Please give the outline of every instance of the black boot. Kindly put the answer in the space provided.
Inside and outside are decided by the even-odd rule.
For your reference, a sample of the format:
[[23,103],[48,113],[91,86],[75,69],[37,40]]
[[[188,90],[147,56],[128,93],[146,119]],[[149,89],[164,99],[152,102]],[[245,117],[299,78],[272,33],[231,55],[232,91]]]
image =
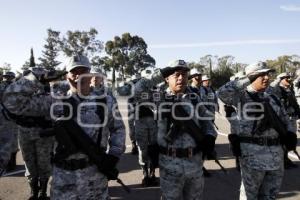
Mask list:
[[50,179],[46,178],[43,178],[45,179],[40,179],[40,187],[39,196],[38,200],[48,200],[51,198],[47,197],[47,192],[48,180]]
[[142,185],[143,187],[147,187],[150,186],[150,179],[148,169],[149,168],[145,165],[146,166],[142,166],[143,172],[143,176],[144,176],[142,180]]
[[16,156],[17,152],[13,152],[15,153],[11,153],[10,159],[7,165],[6,171],[12,171],[16,169]]
[[158,186],[159,184],[159,180],[155,175],[155,168],[151,163],[150,165],[150,176],[149,181],[151,186]]
[[131,154],[136,155],[138,154],[138,149],[136,143],[136,141],[132,141],[132,147]]
[[31,198],[30,196],[29,200],[38,200],[39,188],[38,182],[38,178],[34,178],[30,180],[29,179],[29,183],[31,190]]

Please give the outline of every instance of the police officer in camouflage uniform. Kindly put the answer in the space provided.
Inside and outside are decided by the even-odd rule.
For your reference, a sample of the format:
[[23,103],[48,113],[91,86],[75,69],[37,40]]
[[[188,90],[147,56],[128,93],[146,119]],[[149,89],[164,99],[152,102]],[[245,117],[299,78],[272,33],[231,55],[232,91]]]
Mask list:
[[[6,134],[11,134],[13,137],[13,142],[11,148],[11,154],[9,162],[6,169],[8,171],[14,170],[16,167],[16,155],[18,151],[18,141],[17,137],[18,133],[18,128],[16,124],[12,121],[10,120],[6,120],[5,123],[5,127],[6,127],[5,131],[9,133]],[[4,73],[3,78],[4,80],[1,82],[0,87],[0,98],[2,97],[5,90],[14,80],[15,78],[15,73],[13,72],[7,71],[9,72]]]
[[10,159],[11,155],[12,144],[14,139],[13,135],[9,132],[7,131],[6,124],[7,120],[6,116],[3,115],[2,109],[3,109],[1,104],[0,107],[0,177],[4,172]]
[[[299,119],[300,113],[300,109],[296,99],[294,91],[291,84],[292,84],[291,74],[290,74],[286,72],[279,74],[277,77],[270,85],[267,92],[272,95],[276,96],[282,103],[287,112],[290,121],[293,127],[293,132],[295,132],[295,134],[297,129],[297,125],[296,121]],[[285,149],[284,160],[285,168],[294,168],[298,166],[288,158],[288,153]]]
[[206,108],[210,111],[213,116],[215,115],[215,112],[219,112],[218,98],[215,91],[214,90],[211,86],[210,83],[210,79],[207,75],[203,75],[202,78],[202,85],[200,88],[200,97],[202,101],[207,103]]
[[[174,106],[172,99],[176,99],[187,104],[187,105],[183,107],[186,112],[192,115],[192,119],[198,128],[199,126],[203,134],[205,146],[198,146],[195,140],[187,130],[180,127],[174,130],[172,127],[177,126],[169,121],[176,116],[171,115],[169,108],[166,114],[162,109],[158,110],[159,116],[161,115],[158,120],[158,130],[159,158],[160,180],[162,195],[162,199],[171,200],[182,200],[203,199],[203,191],[204,181],[202,169],[203,163],[201,149],[207,153],[213,151],[216,134],[216,132],[213,127],[211,120],[208,116],[208,110],[202,105],[198,106],[199,110],[195,110],[196,105],[200,102],[199,97],[192,92],[187,86],[188,82],[188,76],[189,68],[184,60],[177,60],[172,62],[171,62],[169,66],[161,70],[162,75],[168,86],[168,88],[163,96],[162,103],[166,103],[168,105]],[[159,72],[155,72],[151,79],[151,80],[142,79],[136,86],[136,95],[150,89],[161,81],[159,74]],[[172,140],[170,142],[167,138],[169,131],[175,131],[177,134],[172,136]],[[196,116],[207,117],[208,120],[198,120]],[[198,112],[198,116],[194,114]]]
[[287,137],[289,142],[287,145],[291,150],[296,147],[297,139],[287,114],[283,106],[278,105],[277,101],[265,92],[266,89],[269,85],[269,73],[272,71],[262,61],[254,64],[247,66],[245,70],[247,78],[232,81],[226,84],[219,89],[219,97],[224,103],[235,106],[238,110],[238,113],[243,113],[239,118],[239,136],[235,141],[239,142],[235,144],[235,149],[240,149],[240,164],[242,181],[240,195],[240,200],[254,200],[261,199],[268,200],[275,199],[279,192],[283,176],[284,169],[283,162],[283,148],[280,141],[278,132],[273,127],[272,123],[263,123],[268,119],[264,119],[266,108],[262,102],[268,102],[271,108],[286,126],[288,131]]
[[53,137],[45,138],[40,138],[40,132],[44,129],[50,127],[51,123],[49,115],[49,110],[51,103],[51,96],[44,91],[45,86],[42,82],[41,77],[46,74],[44,68],[31,68],[27,75],[21,78],[17,81],[9,85],[3,95],[3,103],[5,110],[10,118],[16,121],[19,126],[19,133],[18,135],[19,143],[23,158],[25,162],[26,172],[25,174],[28,179],[32,195],[29,199],[47,199],[47,186],[49,178],[51,174],[51,169],[50,158],[54,141]]
[[197,94],[199,93],[200,95],[200,90],[202,79],[202,74],[198,69],[194,68],[192,68],[190,72],[189,79],[190,81],[191,79],[191,83],[190,85],[191,89],[195,89],[194,90]]
[[138,150],[136,142],[135,125],[135,107],[136,105],[134,97],[134,93],[134,87],[135,83],[139,81],[140,77],[140,75],[133,75],[131,80],[130,83],[131,85],[130,90],[131,90],[132,94],[130,94],[130,96],[127,101],[128,105],[128,118],[129,132],[129,136],[132,144],[132,148],[131,153],[134,155],[138,154]]
[[[90,64],[88,58],[84,56],[72,56],[67,66],[67,78],[70,85],[69,97],[62,101],[58,100],[53,108],[55,117],[65,117],[66,111],[63,103],[69,103],[73,109],[73,113],[70,120],[77,124],[83,132],[82,134],[86,134],[95,144],[105,152],[107,148],[106,160],[101,164],[103,168],[114,168],[118,161],[120,156],[125,150],[125,128],[119,112],[114,98],[106,94],[102,99],[106,106],[107,110],[100,113],[96,104],[98,96],[90,87],[90,83],[92,74],[88,74],[90,70]],[[105,200],[109,199],[108,192],[108,179],[103,173],[99,172],[97,166],[93,163],[86,153],[80,150],[72,151],[65,151],[66,146],[62,143],[67,141],[57,140],[54,158],[53,177],[51,191],[51,199],[56,200],[75,200],[79,199],[86,200]],[[102,128],[97,125],[105,123]],[[80,75],[89,75],[81,78]],[[56,138],[60,137],[57,134]],[[101,119],[103,116],[103,122]]]
[[[139,156],[139,163],[142,168],[143,172],[143,176],[142,183],[143,186],[150,186],[157,185],[158,183],[155,176],[155,165],[153,161],[149,156],[149,146],[157,144],[157,126],[155,116],[155,112],[156,108],[153,105],[153,96],[155,92],[154,87],[150,88],[146,93],[141,94],[138,88],[135,87],[134,98],[135,96],[135,104],[134,109],[135,107],[135,138],[137,143]],[[146,69],[141,72],[142,79],[137,82],[135,86],[144,81],[143,79],[151,78],[152,74],[146,73]],[[151,105],[147,104],[150,103]]]

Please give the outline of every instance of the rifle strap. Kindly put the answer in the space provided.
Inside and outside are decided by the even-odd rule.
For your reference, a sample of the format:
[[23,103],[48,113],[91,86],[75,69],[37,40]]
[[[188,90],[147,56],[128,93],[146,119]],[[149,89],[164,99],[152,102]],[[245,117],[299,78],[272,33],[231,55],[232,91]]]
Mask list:
[[[105,112],[103,106],[97,104],[99,103],[107,105],[107,101],[106,97],[103,98],[97,98],[96,100],[97,106],[96,113],[98,116],[100,120],[100,124],[103,123],[104,119],[105,115],[104,117]],[[75,98],[71,96],[70,98],[66,99],[63,100],[63,102],[71,104],[72,110],[73,110],[73,114],[72,119],[74,119],[77,115],[77,109],[79,104],[80,104]],[[97,146],[99,146],[100,148],[102,137],[102,132],[103,128],[102,126],[98,129]],[[63,112],[65,117],[69,116],[70,112],[69,107],[66,105],[64,105],[63,108]]]

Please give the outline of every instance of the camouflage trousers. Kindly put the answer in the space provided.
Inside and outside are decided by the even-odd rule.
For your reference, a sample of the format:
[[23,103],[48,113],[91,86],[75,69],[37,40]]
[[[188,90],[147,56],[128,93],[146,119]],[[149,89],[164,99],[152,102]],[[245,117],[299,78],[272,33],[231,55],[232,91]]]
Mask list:
[[279,193],[284,173],[284,170],[283,165],[277,170],[271,170],[269,171],[252,169],[247,166],[241,165],[241,174],[242,182],[240,190],[240,200],[275,200],[278,193]]
[[25,164],[26,170],[25,174],[29,179],[36,178],[49,178],[51,174],[52,167],[51,166],[51,155],[53,150],[54,138],[52,137],[41,138],[39,135],[41,129],[33,128],[28,128],[20,127],[19,132],[19,143],[22,154]]
[[11,155],[13,139],[13,135],[9,134],[1,129],[0,130],[0,169],[5,169],[7,164],[9,160]]
[[162,194],[162,200],[202,200],[203,198],[204,180],[202,168],[203,165],[202,156],[203,155],[199,154],[191,158],[175,158],[163,155],[160,155],[160,183]]
[[89,167],[72,171],[68,170],[61,169],[54,166],[53,169],[53,174],[51,186],[51,196],[50,194],[52,200],[109,200],[108,189],[108,180],[103,174],[98,172],[97,167],[93,165]]
[[148,145],[151,145],[156,143],[157,139],[157,125],[155,120],[151,117],[145,117],[135,121],[135,127],[136,139],[138,147],[139,153],[139,164],[142,166],[149,164],[148,149]]
[[129,131],[129,135],[131,142],[136,141],[135,132],[135,121],[133,117],[132,119],[128,119]]
[[[11,148],[12,152],[13,153],[14,153],[18,151],[19,150],[18,143],[18,128],[14,128],[12,134],[13,134],[13,138],[12,149]],[[15,125],[16,127],[18,126],[16,125]]]

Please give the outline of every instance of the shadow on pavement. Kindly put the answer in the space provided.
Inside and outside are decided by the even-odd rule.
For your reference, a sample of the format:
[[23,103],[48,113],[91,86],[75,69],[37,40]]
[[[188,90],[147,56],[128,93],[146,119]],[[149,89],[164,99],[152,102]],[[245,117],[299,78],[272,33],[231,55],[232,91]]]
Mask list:
[[4,175],[4,176],[11,177],[24,177],[25,175],[24,176],[25,172],[25,166],[23,165],[17,165],[15,170],[6,172]]
[[120,160],[118,164],[118,168],[120,171],[120,173],[124,173],[129,172],[131,171],[140,169],[140,167],[138,163],[138,155],[133,155],[129,152],[122,155]]
[[134,184],[136,185],[129,185],[130,190],[131,188],[131,193],[127,193],[123,190],[121,186],[117,186],[109,187],[109,193],[111,197],[111,199],[134,200],[151,200],[160,199],[160,188],[158,187],[143,187],[139,184]]

